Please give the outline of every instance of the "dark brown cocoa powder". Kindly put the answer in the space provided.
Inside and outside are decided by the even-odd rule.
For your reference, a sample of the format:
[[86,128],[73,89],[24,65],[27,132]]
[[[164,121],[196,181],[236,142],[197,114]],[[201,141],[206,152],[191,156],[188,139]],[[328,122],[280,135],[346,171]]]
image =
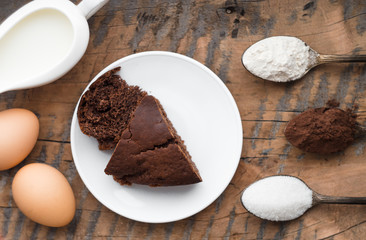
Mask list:
[[353,142],[358,129],[356,119],[356,115],[349,109],[345,111],[337,108],[338,104],[334,101],[329,101],[326,107],[310,109],[294,117],[288,124],[285,130],[285,135],[288,141],[293,145],[304,151],[313,153],[328,154],[338,152],[343,150]]

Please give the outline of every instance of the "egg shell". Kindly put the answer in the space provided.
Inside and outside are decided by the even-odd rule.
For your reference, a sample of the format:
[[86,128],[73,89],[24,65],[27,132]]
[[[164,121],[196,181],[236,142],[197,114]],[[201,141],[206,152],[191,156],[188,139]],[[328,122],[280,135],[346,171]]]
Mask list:
[[14,177],[12,185],[12,192],[14,200],[16,204],[23,214],[35,222],[46,226],[55,227],[59,227],[67,225],[73,218],[75,213],[75,198],[71,187],[67,180],[62,173],[53,167],[42,163],[32,163],[21,168]]
[[9,169],[17,165],[27,157],[34,147],[36,143],[38,137],[39,131],[39,122],[37,116],[29,110],[14,108],[16,109],[11,109],[0,112],[0,171]]

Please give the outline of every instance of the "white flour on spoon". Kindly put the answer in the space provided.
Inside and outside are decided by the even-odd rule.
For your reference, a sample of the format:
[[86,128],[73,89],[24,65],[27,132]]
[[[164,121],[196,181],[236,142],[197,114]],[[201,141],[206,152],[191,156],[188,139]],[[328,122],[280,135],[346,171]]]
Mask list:
[[251,72],[255,75],[268,80],[279,82],[288,82],[300,78],[308,68],[311,65],[316,61],[316,55],[310,53],[309,48],[303,41],[295,37],[281,36],[277,36],[275,37],[270,37],[257,42],[247,49],[243,55],[242,61],[247,70]]

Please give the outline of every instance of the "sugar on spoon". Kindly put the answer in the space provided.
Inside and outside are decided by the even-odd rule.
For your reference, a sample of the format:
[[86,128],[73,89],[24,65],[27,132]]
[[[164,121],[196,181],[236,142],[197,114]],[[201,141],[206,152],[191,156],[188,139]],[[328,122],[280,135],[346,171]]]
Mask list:
[[264,178],[253,183],[244,190],[241,197],[241,201],[245,209],[254,215],[260,218],[272,221],[287,221],[295,219],[303,215],[310,208],[318,204],[366,204],[366,197],[346,197],[328,196],[317,193],[308,187],[305,182],[296,177],[284,175],[277,175]]
[[283,36],[276,36],[263,39],[250,46],[242,55],[242,62],[245,68],[254,75],[263,79],[278,82],[287,82],[296,80],[301,78],[309,71],[313,68],[321,64],[328,63],[353,62],[366,62],[366,55],[325,55],[318,53],[301,40],[295,37]]

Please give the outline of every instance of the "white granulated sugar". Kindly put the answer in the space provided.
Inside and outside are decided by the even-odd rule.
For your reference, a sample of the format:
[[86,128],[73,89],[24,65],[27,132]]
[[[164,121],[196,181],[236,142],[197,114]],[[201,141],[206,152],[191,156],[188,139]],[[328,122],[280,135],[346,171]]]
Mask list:
[[242,57],[242,61],[247,70],[251,72],[255,75],[268,80],[279,82],[286,82],[298,79],[305,73],[309,66],[311,66],[315,63],[317,55],[310,53],[309,48],[302,40],[294,37],[281,36],[277,36],[264,39],[254,44],[246,50]]
[[308,188],[306,184],[297,178],[289,176],[274,176],[270,177],[264,178],[250,185],[244,192],[242,196],[242,202],[244,206],[248,211],[261,218],[273,221],[286,221],[295,219],[299,217],[312,206],[312,190]]

